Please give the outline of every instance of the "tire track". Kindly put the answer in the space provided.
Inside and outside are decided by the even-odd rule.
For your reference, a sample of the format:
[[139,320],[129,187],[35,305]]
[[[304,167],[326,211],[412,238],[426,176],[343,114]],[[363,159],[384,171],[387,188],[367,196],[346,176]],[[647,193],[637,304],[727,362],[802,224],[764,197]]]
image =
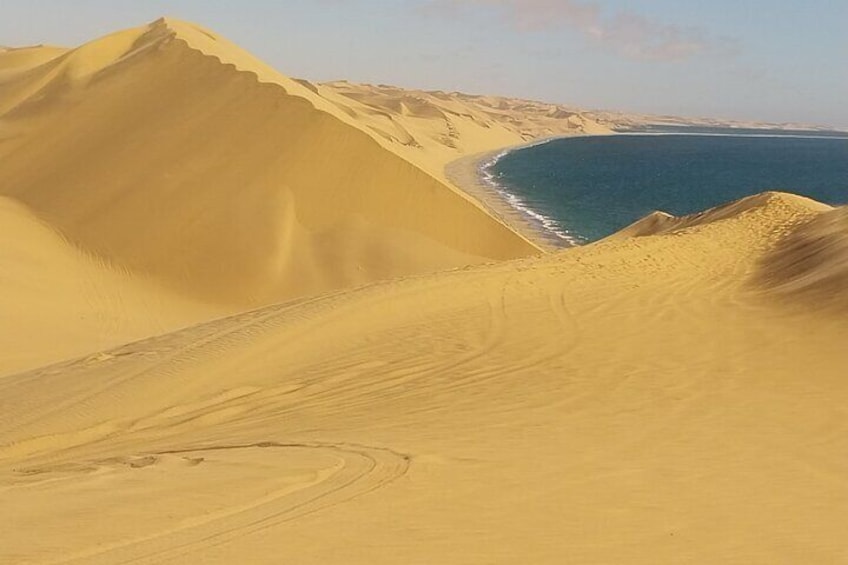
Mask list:
[[[151,535],[144,538],[120,542],[67,556],[55,561],[50,561],[48,565],[62,565],[78,563],[99,563],[120,564],[157,563],[182,558],[197,551],[224,545],[236,539],[255,534],[296,519],[340,505],[373,492],[390,484],[406,474],[411,463],[412,456],[386,448],[347,443],[262,441],[252,443],[202,446],[180,449],[153,451],[148,456],[188,455],[218,451],[229,451],[250,449],[279,450],[294,452],[305,450],[317,450],[327,452],[340,460],[340,466],[317,481],[295,491],[288,491],[272,500],[264,500],[230,512],[218,513],[211,518],[185,527]],[[163,539],[168,539],[166,547],[162,548]]]

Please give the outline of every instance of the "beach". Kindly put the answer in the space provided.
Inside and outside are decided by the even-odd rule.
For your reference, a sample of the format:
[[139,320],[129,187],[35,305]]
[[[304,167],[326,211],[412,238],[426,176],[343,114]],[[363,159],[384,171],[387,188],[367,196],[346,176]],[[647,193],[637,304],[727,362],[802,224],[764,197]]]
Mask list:
[[508,152],[518,150],[545,142],[544,140],[537,141],[465,157],[449,163],[445,168],[445,175],[448,180],[479,201],[493,216],[498,218],[546,252],[551,252],[574,245],[570,241],[559,236],[546,227],[536,218],[518,208],[498,189],[485,179],[483,169]]

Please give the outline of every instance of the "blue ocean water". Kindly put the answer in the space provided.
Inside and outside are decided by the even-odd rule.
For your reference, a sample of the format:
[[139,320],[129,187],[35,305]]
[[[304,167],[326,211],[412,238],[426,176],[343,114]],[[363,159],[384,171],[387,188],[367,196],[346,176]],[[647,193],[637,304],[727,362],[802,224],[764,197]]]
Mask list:
[[655,210],[662,210],[678,216],[692,213],[767,190],[779,190],[804,195],[829,204],[848,204],[848,138],[693,134],[681,135],[636,134],[559,139],[510,152],[483,166],[483,176],[516,206],[563,242],[584,243],[605,237]]

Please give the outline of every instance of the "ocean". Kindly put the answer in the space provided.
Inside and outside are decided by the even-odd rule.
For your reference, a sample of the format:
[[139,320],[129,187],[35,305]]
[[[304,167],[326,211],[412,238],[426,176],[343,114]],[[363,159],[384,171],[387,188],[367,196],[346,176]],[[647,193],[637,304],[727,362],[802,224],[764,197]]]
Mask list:
[[675,215],[689,214],[767,190],[791,192],[835,205],[848,203],[848,137],[827,134],[811,136],[778,134],[761,131],[728,134],[726,130],[714,129],[695,134],[663,133],[615,135],[557,139],[505,153],[481,166],[482,178],[539,226],[564,245],[588,243],[609,235],[655,210],[662,210]]

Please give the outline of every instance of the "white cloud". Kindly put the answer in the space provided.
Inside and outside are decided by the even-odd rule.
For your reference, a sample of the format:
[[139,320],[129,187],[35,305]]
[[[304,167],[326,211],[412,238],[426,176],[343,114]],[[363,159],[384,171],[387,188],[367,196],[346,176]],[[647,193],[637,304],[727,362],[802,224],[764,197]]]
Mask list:
[[440,13],[452,16],[474,9],[489,9],[498,14],[505,24],[520,32],[538,32],[568,29],[577,31],[589,39],[622,56],[633,59],[666,61],[683,60],[702,53],[729,54],[735,52],[735,43],[730,40],[720,41],[710,38],[702,30],[682,27],[661,22],[630,12],[607,13],[599,2],[572,0],[426,0],[425,9],[431,13]]

